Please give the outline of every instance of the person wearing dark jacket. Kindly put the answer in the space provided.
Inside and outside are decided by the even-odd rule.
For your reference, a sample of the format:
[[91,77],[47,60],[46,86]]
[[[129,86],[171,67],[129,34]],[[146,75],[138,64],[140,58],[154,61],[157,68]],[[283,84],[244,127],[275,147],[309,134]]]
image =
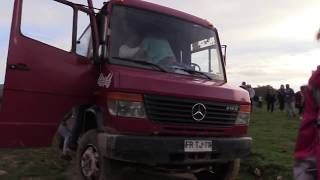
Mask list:
[[278,98],[279,104],[279,108],[282,112],[284,110],[285,98],[285,90],[284,85],[281,85],[279,90],[278,91]]
[[304,108],[304,102],[305,102],[304,98],[304,94],[306,87],[307,86],[302,86],[300,87],[300,91],[298,91],[295,95],[295,106],[298,110],[299,111],[299,115],[302,115]]
[[273,112],[274,110],[274,104],[276,100],[275,94],[271,92],[271,89],[269,88],[268,87],[266,96],[265,99],[266,97],[267,107],[267,111],[269,112]]

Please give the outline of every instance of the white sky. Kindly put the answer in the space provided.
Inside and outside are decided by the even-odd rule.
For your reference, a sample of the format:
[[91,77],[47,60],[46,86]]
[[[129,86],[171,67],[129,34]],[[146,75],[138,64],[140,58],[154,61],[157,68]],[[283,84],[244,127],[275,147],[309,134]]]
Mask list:
[[[320,43],[315,42],[315,34],[320,26],[319,22],[320,16],[320,0],[314,0],[228,0],[224,1],[218,0],[148,0],[148,1],[174,8],[206,19],[213,23],[218,29],[221,42],[228,45],[227,58],[227,64],[228,80],[231,84],[238,85],[243,81],[253,85],[253,86],[269,84],[277,88],[282,84],[288,83],[297,90],[300,85],[306,84],[312,70],[316,68],[320,61]],[[0,82],[3,82],[6,59],[7,48],[11,17],[13,0],[0,0]],[[95,0],[95,6],[100,7],[103,0]],[[44,23],[47,22],[44,15],[36,15],[35,18],[44,18]],[[85,0],[72,0],[75,2],[85,2]],[[55,19],[51,18],[50,23],[54,23]],[[34,4],[35,8],[40,5]],[[61,21],[61,17],[56,20]],[[43,25],[48,26],[48,22]]]

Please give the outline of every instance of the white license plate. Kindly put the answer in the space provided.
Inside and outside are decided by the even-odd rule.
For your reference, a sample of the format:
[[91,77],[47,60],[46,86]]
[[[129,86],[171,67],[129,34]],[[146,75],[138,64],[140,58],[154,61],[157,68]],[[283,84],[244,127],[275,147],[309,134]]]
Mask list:
[[185,140],[184,145],[184,151],[187,152],[212,152],[212,141],[206,140]]

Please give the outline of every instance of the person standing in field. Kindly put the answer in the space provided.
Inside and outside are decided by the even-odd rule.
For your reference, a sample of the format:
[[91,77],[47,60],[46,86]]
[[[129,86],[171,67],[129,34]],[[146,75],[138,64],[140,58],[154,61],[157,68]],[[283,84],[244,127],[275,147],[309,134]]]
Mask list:
[[295,116],[294,103],[294,96],[295,94],[292,88],[291,89],[289,84],[286,84],[285,95],[284,99],[286,111],[289,118],[293,117]]
[[247,85],[245,81],[243,81],[240,86],[242,88],[246,90],[247,90]]
[[278,91],[278,97],[279,107],[280,111],[283,111],[285,106],[284,105],[285,94],[285,90],[284,85],[281,85],[279,90]]
[[295,95],[295,107],[298,109],[299,115],[302,115],[304,107],[304,96],[305,86],[301,86],[300,88],[300,92],[299,90]]
[[262,96],[258,96],[258,107],[261,108],[263,107],[263,97]]
[[271,87],[268,87],[266,97],[265,97],[267,104],[267,111],[269,112],[273,112],[274,110],[274,105],[276,98],[275,99],[275,94],[272,92]]
[[252,88],[250,84],[247,85],[247,90],[249,94],[251,102],[251,110],[253,110],[253,103],[255,95],[255,90]]
[[251,105],[251,112],[253,108],[253,103],[255,95],[255,91],[254,90],[251,86],[250,84],[245,84],[247,83],[243,81],[240,86],[240,87],[248,92],[250,97]]
[[313,72],[309,82],[308,86],[305,91],[305,109],[299,131],[296,145],[295,150],[294,175],[294,180],[320,180],[320,149],[319,140],[320,132],[319,134],[320,122],[320,66],[318,66],[317,71]]
[[[294,180],[320,180],[320,117],[320,66],[318,66],[316,71],[313,72],[307,86],[304,91],[305,105],[304,112],[301,124],[299,129],[298,136],[295,149],[295,155],[293,172],[294,174]],[[318,41],[320,38],[320,29],[317,35]]]

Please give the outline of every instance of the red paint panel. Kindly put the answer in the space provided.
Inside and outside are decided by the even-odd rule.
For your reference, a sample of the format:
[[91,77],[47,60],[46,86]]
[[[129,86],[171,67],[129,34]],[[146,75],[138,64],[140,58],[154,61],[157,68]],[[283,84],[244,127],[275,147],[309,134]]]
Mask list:
[[[136,92],[154,94],[169,96],[184,97],[192,99],[211,100],[211,101],[231,103],[244,104],[250,104],[250,100],[248,94],[248,92],[238,87],[227,85],[221,82],[216,82],[202,78],[195,77],[170,73],[165,73],[152,70],[144,70],[136,68],[131,68],[120,66],[110,66],[109,71],[120,75],[119,80],[119,86],[114,88],[125,90],[131,92]],[[117,82],[113,83],[117,85]]]
[[36,124],[38,125],[27,123],[29,124],[0,124],[0,130],[1,142],[0,147],[3,148],[25,147],[39,147],[48,146],[52,143],[53,136],[56,130],[56,125],[48,125],[40,124],[42,125]]
[[[14,9],[8,57],[8,64],[5,77],[4,94],[0,115],[0,147],[46,146],[50,144],[56,128],[66,112],[67,112],[74,106],[93,102],[93,92],[96,87],[96,82],[98,74],[97,67],[93,65],[93,62],[89,60],[72,53],[61,50],[23,36],[20,31],[21,0],[16,0]],[[16,65],[23,64],[29,69],[25,70],[10,69],[10,65]]]

